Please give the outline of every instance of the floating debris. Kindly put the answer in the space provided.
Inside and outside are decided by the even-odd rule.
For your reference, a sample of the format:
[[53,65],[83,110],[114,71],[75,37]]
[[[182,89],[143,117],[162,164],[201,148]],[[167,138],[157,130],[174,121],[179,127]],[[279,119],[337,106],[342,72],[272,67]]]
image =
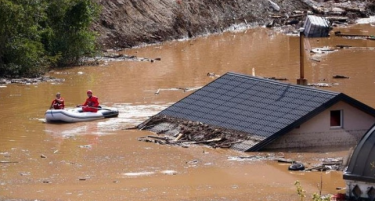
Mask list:
[[268,155],[257,154],[257,155],[235,156],[230,156],[229,155],[228,160],[233,161],[256,161],[271,160],[276,161],[279,163],[289,163],[288,170],[295,171],[302,171],[300,170],[309,171],[329,171],[327,170],[335,171],[339,171],[343,170],[344,167],[343,162],[343,158],[331,158],[319,159],[320,163],[308,168],[302,163],[304,162],[284,158],[284,156],[279,154],[266,154]]
[[203,87],[195,87],[187,88],[179,87],[177,88],[173,88],[161,89],[159,88],[155,93],[156,95],[160,94],[161,91],[177,91],[182,90],[184,92],[192,91],[197,90]]
[[91,149],[92,147],[92,145],[81,145],[78,147],[82,148]]
[[349,79],[349,77],[348,76],[338,75],[334,75],[333,78],[338,79]]
[[155,174],[155,172],[131,172],[127,173],[123,173],[124,176],[132,177],[145,176],[149,176]]
[[186,164],[193,165],[199,164],[197,163],[200,162],[196,159],[191,161],[186,162]]
[[4,79],[0,79],[0,84],[9,84],[12,82],[10,80]]
[[32,174],[29,172],[21,172],[20,175],[23,176],[28,176]]
[[332,87],[332,84],[328,83],[309,83],[308,86],[319,87]]
[[282,163],[292,163],[295,161],[291,159],[278,158],[280,159],[277,159],[277,162]]
[[336,45],[337,48],[341,48],[339,49],[354,47],[350,45]]
[[177,171],[171,170],[165,170],[160,172],[163,174],[168,175],[176,175],[177,173]]
[[263,154],[256,154],[258,155],[254,155],[238,156],[230,156],[229,155],[228,160],[233,161],[256,161],[269,160],[281,162],[286,162],[291,163],[294,161],[290,159],[285,159],[284,156],[277,155],[273,154],[261,155]]
[[313,58],[309,58],[313,61],[319,62],[322,61],[316,58],[312,57]]
[[140,61],[153,62],[157,61],[161,61],[161,59],[160,57],[156,58],[148,58],[138,57],[134,55],[127,55],[119,53],[113,52],[115,53],[109,52],[111,53],[107,52],[102,57],[90,58],[86,58],[87,61],[91,61],[95,60],[100,62],[103,61]]
[[16,161],[0,161],[0,163],[19,163]]
[[310,50],[311,53],[318,54],[323,54],[330,53],[338,50],[334,49],[336,48],[326,47],[322,47],[320,48],[315,48]]
[[212,72],[208,72],[207,75],[209,77],[220,77],[220,75],[218,75]]
[[335,36],[348,38],[349,39],[362,39],[375,40],[375,36],[373,35],[368,35],[352,34],[344,34],[340,32],[342,31],[336,31],[335,34]]
[[166,89],[159,89],[154,93],[158,95],[161,91],[177,91],[182,89],[179,88],[170,88]]
[[[65,79],[61,79],[48,76],[41,76],[43,77],[31,78],[17,78],[11,79],[1,78],[0,80],[0,84],[2,85],[13,84],[28,85],[35,84],[33,85],[43,82],[60,83],[65,81]],[[1,87],[5,87],[7,86],[3,86]]]
[[266,77],[264,78],[269,79],[281,81],[286,81],[289,79],[285,78],[273,77]]
[[343,158],[339,157],[341,158],[330,158],[322,159],[320,164],[315,165],[312,167],[305,169],[305,171],[339,171],[343,170],[345,165],[344,166],[343,159]]

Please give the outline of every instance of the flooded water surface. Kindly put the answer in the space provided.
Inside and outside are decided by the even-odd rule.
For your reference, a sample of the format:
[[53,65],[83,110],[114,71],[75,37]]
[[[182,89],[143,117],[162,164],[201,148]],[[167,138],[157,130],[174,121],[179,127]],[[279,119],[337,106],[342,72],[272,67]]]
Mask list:
[[[288,165],[269,160],[230,160],[234,156],[260,155],[265,156],[282,156],[305,162],[308,167],[319,163],[322,158],[346,157],[350,148],[315,151],[282,151],[263,153],[244,153],[231,150],[209,148],[200,146],[187,148],[160,145],[137,141],[138,137],[152,135],[149,132],[125,129],[137,125],[172,104],[227,72],[233,72],[264,77],[282,78],[293,85],[299,77],[299,38],[295,36],[288,36],[266,29],[258,28],[244,31],[232,32],[185,41],[178,41],[126,50],[124,54],[153,59],[161,58],[152,62],[119,61],[115,62],[106,62],[99,66],[86,66],[52,71],[50,75],[65,80],[61,82],[48,82],[35,85],[23,85],[11,84],[0,88],[0,200],[14,199],[21,200],[237,200],[300,200],[296,192],[295,181],[300,181],[308,196],[321,190],[319,186],[322,182],[322,194],[336,194],[336,187],[343,187],[342,172],[291,172],[287,170]],[[304,43],[306,49],[305,68],[305,78],[312,84],[325,84],[328,90],[343,92],[375,108],[375,90],[374,55],[375,41],[359,39],[350,39],[331,36],[330,38],[307,39]],[[66,103],[66,107],[73,107],[84,102],[88,88],[95,94],[102,105],[119,108],[120,114],[118,118],[87,122],[67,124],[49,124],[44,122],[44,113],[49,107],[55,93],[60,91]],[[370,35],[375,33],[375,28],[368,25],[359,25],[354,27],[335,29],[345,33],[350,33]],[[331,48],[337,45],[353,46],[324,53],[311,54],[309,50],[326,46]],[[349,79],[334,79],[333,75],[342,75]]]

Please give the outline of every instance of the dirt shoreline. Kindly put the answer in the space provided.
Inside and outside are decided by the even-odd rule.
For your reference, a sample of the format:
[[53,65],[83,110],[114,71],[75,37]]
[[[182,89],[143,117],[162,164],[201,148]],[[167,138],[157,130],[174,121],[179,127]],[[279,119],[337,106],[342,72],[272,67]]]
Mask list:
[[102,12],[99,19],[93,28],[99,35],[99,44],[103,50],[129,48],[143,44],[152,44],[176,39],[197,37],[203,35],[223,32],[231,28],[234,29],[238,26],[247,27],[263,26],[272,27],[285,27],[289,32],[297,29],[302,26],[304,17],[308,14],[314,14],[322,16],[330,17],[330,21],[338,24],[347,23],[354,23],[353,19],[361,17],[367,17],[375,14],[375,1],[370,1],[364,2],[359,0],[353,1],[349,1],[337,0],[333,1],[293,0],[288,1],[280,0],[225,0],[215,1],[207,0],[203,1],[199,0],[162,0],[158,1],[116,0],[97,0],[102,7]]

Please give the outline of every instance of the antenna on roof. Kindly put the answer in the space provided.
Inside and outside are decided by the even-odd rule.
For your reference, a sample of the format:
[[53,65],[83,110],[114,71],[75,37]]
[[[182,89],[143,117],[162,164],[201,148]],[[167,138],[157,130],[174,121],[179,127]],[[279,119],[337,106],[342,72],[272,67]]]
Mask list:
[[300,77],[301,78],[297,79],[297,84],[300,85],[307,85],[307,81],[304,77],[304,46],[303,42],[304,38],[304,30],[302,27],[300,30],[300,42],[299,40],[300,44]]

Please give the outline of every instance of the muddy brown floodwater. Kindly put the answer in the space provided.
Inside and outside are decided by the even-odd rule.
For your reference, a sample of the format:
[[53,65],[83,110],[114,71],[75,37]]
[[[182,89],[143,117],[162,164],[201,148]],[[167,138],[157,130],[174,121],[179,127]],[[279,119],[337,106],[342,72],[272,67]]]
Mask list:
[[[205,85],[216,78],[207,76],[208,71],[220,76],[228,71],[252,75],[253,71],[257,76],[287,78],[286,82],[295,83],[299,75],[299,39],[295,36],[286,36],[267,29],[258,28],[244,31],[232,32],[185,41],[178,41],[126,50],[125,54],[151,58],[161,58],[161,61],[149,62],[139,62],[129,61],[109,62],[101,66],[77,67],[49,72],[53,76],[66,80],[61,83],[46,82],[35,85],[22,85],[12,84],[0,87],[0,200],[271,200],[300,200],[293,182],[300,181],[308,196],[319,191],[318,184],[323,183],[322,194],[333,194],[337,192],[335,187],[343,187],[342,172],[289,172],[286,165],[271,161],[243,161],[229,160],[233,156],[246,156],[256,154],[273,154],[305,162],[309,166],[320,163],[319,159],[333,157],[346,157],[349,148],[312,151],[300,150],[263,153],[243,153],[231,150],[209,148],[200,146],[187,148],[160,145],[136,141],[138,137],[151,134],[144,131],[124,129],[138,124],[175,102],[191,93],[172,89],[179,88],[193,89]],[[307,55],[305,66],[305,76],[310,83],[326,83],[333,86],[325,89],[343,92],[375,108],[374,41],[357,39],[346,39],[333,36],[325,39],[308,39],[305,43],[306,47],[313,48],[339,45],[353,45],[353,48],[339,50],[325,54]],[[68,108],[84,102],[88,88],[93,90],[94,95],[98,96],[101,104],[118,108],[121,112],[118,118],[89,122],[66,124],[44,124],[44,113],[49,106],[56,92],[60,92],[65,99]],[[348,28],[334,29],[346,32],[370,35],[375,33],[375,28],[369,25],[358,25]],[[350,79],[333,79],[332,75],[345,75]]]

